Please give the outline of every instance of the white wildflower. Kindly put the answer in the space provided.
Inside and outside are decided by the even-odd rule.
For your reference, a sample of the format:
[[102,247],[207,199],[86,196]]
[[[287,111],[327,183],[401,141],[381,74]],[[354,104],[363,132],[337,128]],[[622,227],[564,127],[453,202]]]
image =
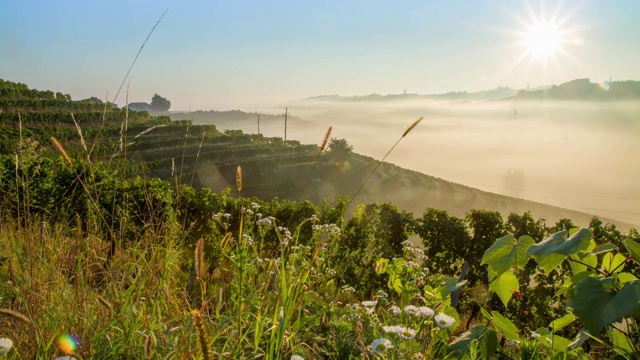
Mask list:
[[392,349],[392,344],[388,339],[382,338],[378,338],[380,339],[373,340],[373,341],[370,346],[371,346],[372,351],[376,354],[381,354],[386,353],[391,347]]
[[378,301],[362,301],[361,304],[366,307],[375,307],[377,305]]
[[404,340],[410,340],[414,339],[416,335],[416,331],[410,328],[406,328],[403,327],[399,328],[397,334]]
[[5,338],[0,338],[0,355],[3,355],[10,351],[13,346],[13,342],[11,339]]
[[434,318],[437,325],[441,328],[445,329],[450,327],[454,324],[455,320],[454,318],[444,313],[440,312]]
[[383,330],[385,333],[392,334],[398,334],[399,332],[402,328],[399,326],[393,325],[395,326],[383,326]]
[[417,316],[418,314],[418,308],[412,305],[407,305],[406,307],[405,305],[404,311],[407,315],[412,316]]
[[429,307],[425,306],[422,306],[418,308],[418,310],[420,314],[420,316],[424,317],[429,318],[433,317],[435,313],[434,310]]

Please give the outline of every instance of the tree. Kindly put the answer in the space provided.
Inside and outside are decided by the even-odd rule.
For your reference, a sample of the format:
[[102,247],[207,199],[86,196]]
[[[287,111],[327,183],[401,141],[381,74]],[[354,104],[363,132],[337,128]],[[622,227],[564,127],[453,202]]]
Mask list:
[[150,105],[151,105],[152,110],[157,111],[165,112],[169,110],[171,106],[171,102],[167,99],[157,94],[156,93],[153,97]]
[[518,239],[522,236],[527,235],[531,236],[536,242],[540,242],[545,237],[545,223],[544,219],[534,220],[530,212],[527,211],[521,216],[515,213],[511,213],[508,217],[505,225],[510,233],[513,234],[516,239]]
[[331,155],[335,160],[342,161],[346,161],[349,157],[353,150],[353,146],[352,146],[344,139],[331,138],[328,147]]

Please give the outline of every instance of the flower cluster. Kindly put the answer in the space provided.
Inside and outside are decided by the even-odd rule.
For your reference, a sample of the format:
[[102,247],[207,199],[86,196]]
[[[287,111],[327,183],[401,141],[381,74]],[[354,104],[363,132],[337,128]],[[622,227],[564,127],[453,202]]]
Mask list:
[[333,224],[324,224],[322,225],[312,225],[312,230],[320,234],[326,233],[330,235],[340,235],[341,231],[339,227],[337,225]]

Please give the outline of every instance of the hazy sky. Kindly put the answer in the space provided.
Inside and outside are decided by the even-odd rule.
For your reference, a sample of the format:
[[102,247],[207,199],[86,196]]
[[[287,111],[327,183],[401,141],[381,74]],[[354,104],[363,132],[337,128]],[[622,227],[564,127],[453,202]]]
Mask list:
[[[26,83],[36,88],[63,91],[77,98],[114,96],[130,64],[148,33],[164,11],[168,12],[144,48],[130,76],[130,101],[148,101],[156,92],[170,99],[174,109],[248,109],[323,94],[358,95],[373,93],[437,93],[467,89],[472,91],[504,86],[519,88],[562,82],[578,78],[589,78],[593,81],[640,79],[640,0],[600,1],[537,1],[348,1],[121,1],[53,1],[1,0],[0,5],[0,78]],[[547,59],[524,54],[531,45],[526,35],[534,23],[551,23],[563,40]],[[122,93],[116,102],[123,105],[125,99]]]

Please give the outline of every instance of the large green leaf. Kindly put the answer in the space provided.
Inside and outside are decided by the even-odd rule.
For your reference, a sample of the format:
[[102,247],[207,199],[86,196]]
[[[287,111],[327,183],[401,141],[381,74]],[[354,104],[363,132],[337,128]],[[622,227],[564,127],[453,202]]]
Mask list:
[[638,279],[635,275],[628,273],[624,272],[620,272],[615,275],[618,281],[622,284],[623,284],[630,281],[638,280]]
[[624,244],[626,248],[629,252],[634,261],[640,264],[640,245],[639,245],[635,242],[631,240],[626,240],[625,239]]
[[403,286],[402,282],[402,278],[400,276],[392,275],[389,278],[388,283],[388,287],[389,289],[393,289],[397,294],[402,294]]
[[494,330],[486,328],[484,324],[480,324],[463,333],[447,346],[447,351],[458,359],[462,359],[468,353],[470,344],[473,339],[477,339],[479,341],[483,359],[484,358],[488,358],[496,351],[498,343],[497,340],[497,334]]
[[626,282],[621,290],[616,293],[610,290],[615,279],[611,278],[597,278],[589,277],[580,281],[570,293],[567,302],[567,306],[573,309],[573,313],[578,316],[579,320],[590,333],[595,336],[606,326],[619,321],[626,317],[635,317],[640,316],[640,280]]
[[541,242],[530,246],[527,251],[526,256],[533,256],[538,263],[543,269],[546,275],[556,267],[568,256],[577,253],[590,247],[592,235],[589,229],[581,229],[565,241],[566,231],[557,232]]
[[552,330],[552,332],[555,332],[572,323],[576,318],[577,317],[573,314],[567,314],[553,321],[549,324],[549,326]]
[[519,292],[519,284],[518,280],[513,273],[509,271],[504,273],[496,278],[495,274],[490,266],[489,271],[489,275],[491,278],[495,278],[494,280],[490,282],[489,286],[489,290],[495,292],[499,297],[505,306],[506,307],[514,292]]
[[576,275],[586,271],[589,271],[597,268],[598,261],[597,256],[585,251],[581,251],[576,254],[570,256],[570,258],[578,261],[571,261],[570,264],[573,274]]
[[626,335],[618,331],[611,329],[607,331],[609,337],[616,348],[617,352],[621,352],[624,354],[633,354],[634,350],[630,341],[631,341]]
[[618,248],[617,247],[616,245],[612,243],[606,243],[597,246],[589,253],[592,255],[597,255],[603,253],[610,252]]
[[619,254],[608,253],[603,256],[602,265],[604,269],[607,273],[616,272],[621,272],[623,268],[621,265],[625,262],[626,258],[623,255]]
[[503,334],[508,340],[520,341],[517,327],[507,318],[502,315],[496,311],[492,311],[491,313],[493,317],[493,323],[498,330],[500,330]]
[[575,352],[569,347],[572,343],[570,340],[552,333],[548,329],[544,328],[540,328],[535,331],[539,335],[538,342],[548,349],[553,349],[554,352],[565,352],[570,355],[575,355]]
[[499,239],[488,249],[485,252],[482,259],[481,265],[488,264],[499,275],[509,270],[512,266],[516,266],[523,268],[529,258],[526,257],[527,249],[536,242],[529,236],[523,236],[516,242],[513,235],[508,235]]

